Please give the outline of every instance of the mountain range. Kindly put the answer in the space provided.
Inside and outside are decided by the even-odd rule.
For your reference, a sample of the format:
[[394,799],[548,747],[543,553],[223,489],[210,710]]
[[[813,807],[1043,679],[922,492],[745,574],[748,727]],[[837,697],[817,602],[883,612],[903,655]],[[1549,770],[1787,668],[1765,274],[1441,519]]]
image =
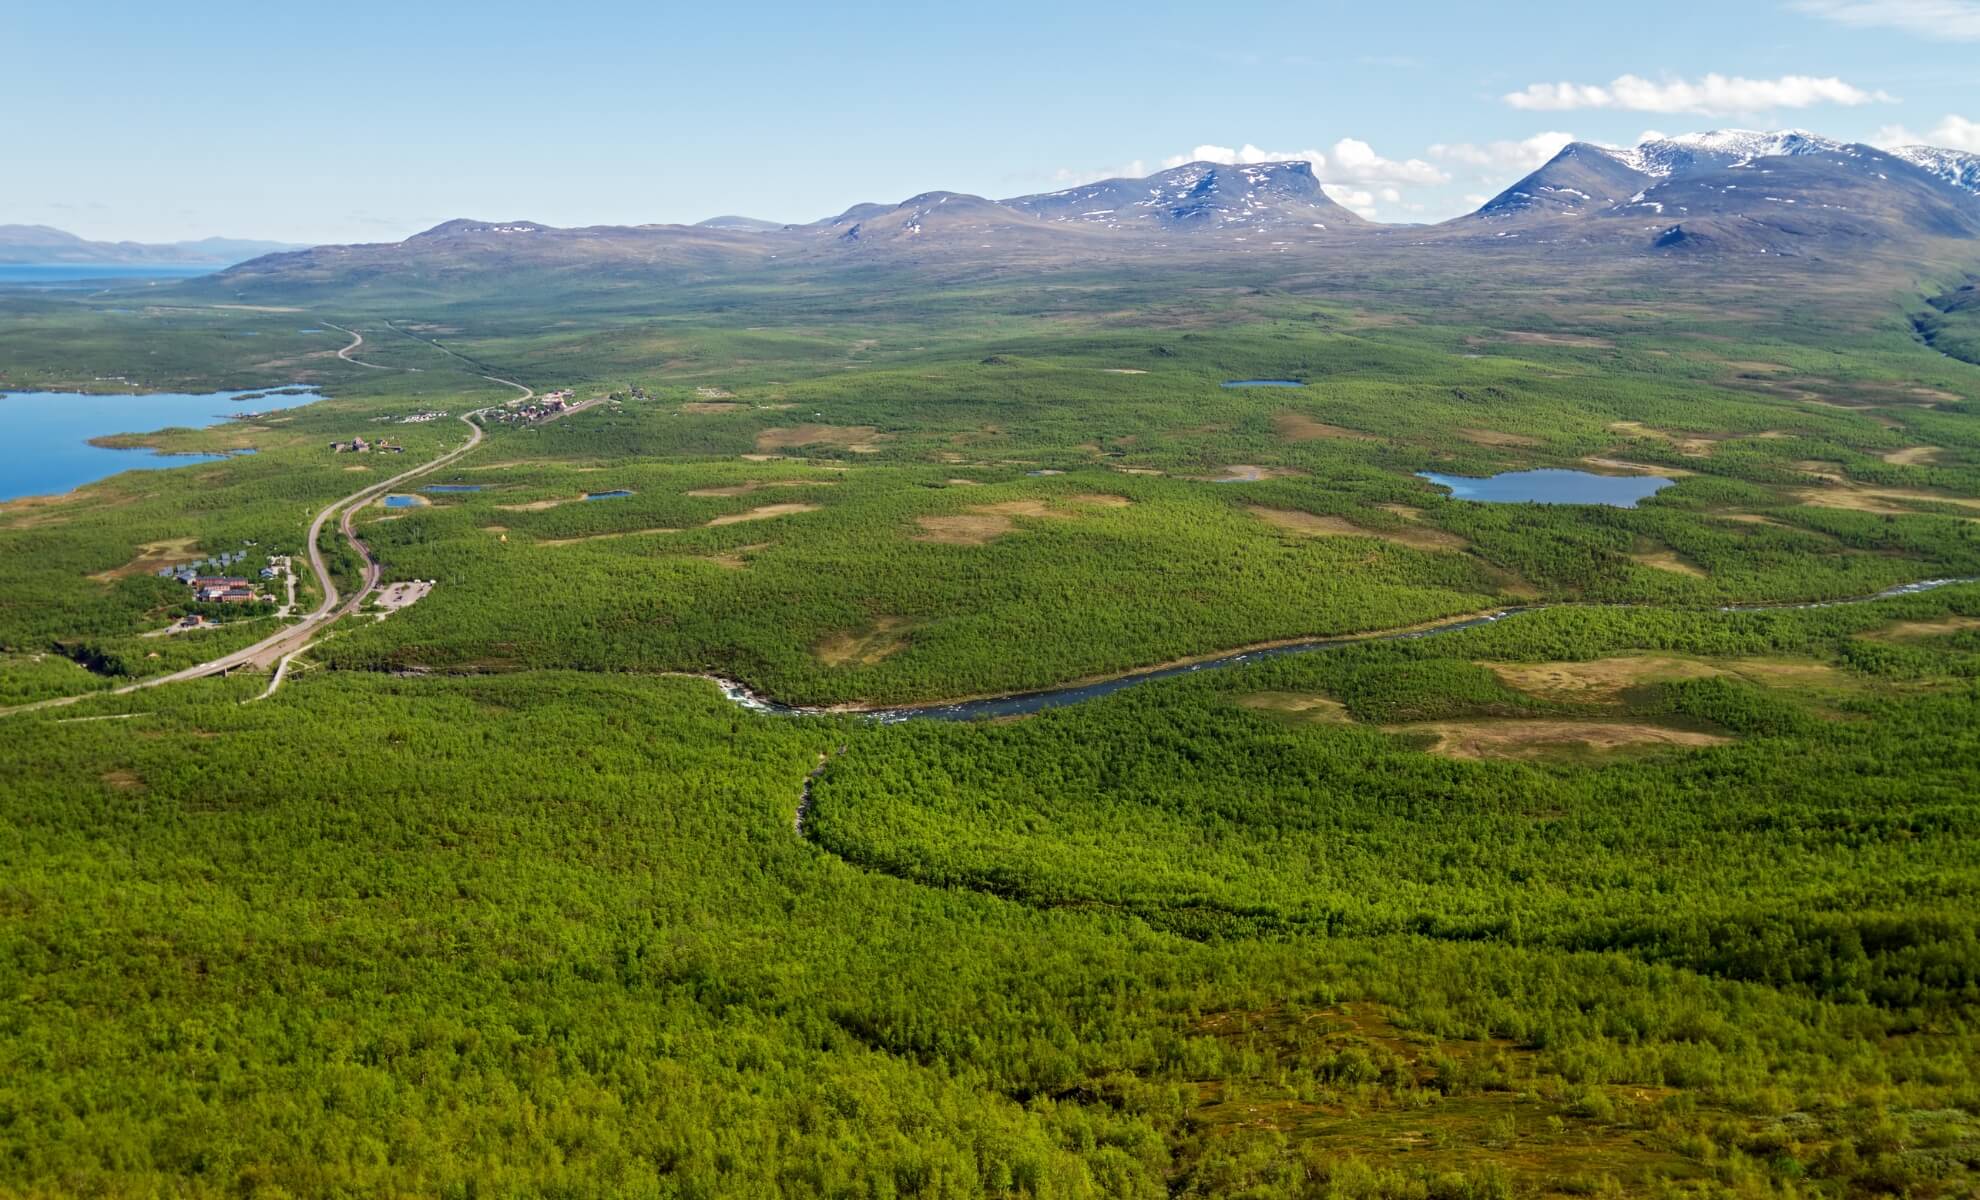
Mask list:
[[258,257],[214,276],[213,285],[243,294],[265,287],[364,286],[387,279],[400,286],[435,288],[500,272],[544,272],[630,282],[703,279],[753,265],[853,261],[951,262],[992,269],[1027,264],[1242,253],[1345,254],[1372,244],[1547,247],[1554,253],[1592,255],[1756,254],[1827,259],[1943,239],[1980,243],[1980,155],[1922,145],[1888,149],[1831,140],[1803,131],[1761,132],[1730,130],[1654,139],[1624,149],[1577,141],[1471,213],[1434,225],[1388,225],[1366,220],[1332,199],[1309,163],[1293,161],[1232,165],[1196,161],[1141,178],[1117,178],[1003,200],[935,190],[895,203],[866,203],[803,225],[725,215],[697,224],[557,228],[530,221],[450,221],[397,243],[319,247]]
[[175,243],[104,242],[87,240],[62,230],[40,225],[0,225],[0,265],[200,266],[223,267],[272,253],[303,248],[289,243],[216,237]]

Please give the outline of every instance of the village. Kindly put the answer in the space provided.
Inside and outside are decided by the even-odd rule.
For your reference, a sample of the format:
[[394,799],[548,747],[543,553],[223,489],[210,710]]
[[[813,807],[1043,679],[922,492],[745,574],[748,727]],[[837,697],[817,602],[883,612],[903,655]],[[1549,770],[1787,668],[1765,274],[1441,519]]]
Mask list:
[[[228,573],[228,569],[243,563],[249,556],[247,550],[225,551],[190,563],[164,566],[155,572],[156,577],[175,580],[188,587],[192,603],[238,605],[275,602],[275,597],[260,586],[281,581],[286,589],[286,602],[274,613],[278,617],[286,616],[295,609],[297,581],[291,555],[271,554],[258,573],[259,583],[245,576]],[[159,636],[215,627],[217,623],[204,614],[194,613],[182,617],[167,628],[153,631],[145,636]]]
[[486,419],[499,423],[511,425],[525,425],[553,418],[571,410],[573,391],[568,388],[547,393],[538,400],[529,402],[518,408],[495,410],[488,413]]
[[397,443],[383,440],[372,442],[361,436],[355,436],[348,441],[334,441],[329,445],[334,453],[403,453],[403,446]]

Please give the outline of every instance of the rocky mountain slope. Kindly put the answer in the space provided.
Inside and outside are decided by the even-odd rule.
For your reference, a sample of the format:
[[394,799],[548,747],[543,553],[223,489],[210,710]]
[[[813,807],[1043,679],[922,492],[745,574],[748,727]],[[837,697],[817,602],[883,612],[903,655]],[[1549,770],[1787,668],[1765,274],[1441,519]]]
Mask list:
[[1655,139],[1627,149],[1577,142],[1470,214],[1435,226],[1383,226],[1363,219],[1332,200],[1309,164],[1297,161],[1242,165],[1195,162],[1139,178],[1119,178],[1002,200],[948,191],[927,192],[896,203],[864,203],[813,223],[792,225],[728,215],[693,225],[608,226],[561,229],[530,221],[451,221],[398,243],[323,247],[257,258],[216,276],[213,286],[236,295],[343,288],[497,292],[505,280],[572,290],[706,280],[745,270],[863,263],[946,264],[984,271],[1111,261],[1184,261],[1265,252],[1338,258],[1367,250],[1466,246],[1544,266],[1550,256],[1769,255],[1831,261],[1947,240],[1980,244],[1980,155],[1926,147],[1885,150],[1805,133],[1728,130]]
[[1800,131],[1765,133],[1735,130],[1651,140],[1624,150],[1576,142],[1471,215],[1446,226],[1456,231],[1544,243],[1835,257],[1879,245],[1929,238],[1980,239],[1980,195],[1971,184],[1980,171],[1974,156],[1914,147],[1899,152],[1833,141]]

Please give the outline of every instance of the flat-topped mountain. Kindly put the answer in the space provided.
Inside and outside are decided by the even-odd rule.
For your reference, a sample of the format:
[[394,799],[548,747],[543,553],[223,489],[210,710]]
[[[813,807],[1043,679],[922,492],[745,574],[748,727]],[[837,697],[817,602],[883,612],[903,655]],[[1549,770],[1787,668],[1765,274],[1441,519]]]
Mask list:
[[1230,166],[1200,160],[1141,179],[1116,178],[1050,193],[1015,197],[1001,202],[1006,206],[1051,221],[1119,231],[1235,232],[1349,228],[1369,223],[1328,197],[1308,162],[1292,161]]

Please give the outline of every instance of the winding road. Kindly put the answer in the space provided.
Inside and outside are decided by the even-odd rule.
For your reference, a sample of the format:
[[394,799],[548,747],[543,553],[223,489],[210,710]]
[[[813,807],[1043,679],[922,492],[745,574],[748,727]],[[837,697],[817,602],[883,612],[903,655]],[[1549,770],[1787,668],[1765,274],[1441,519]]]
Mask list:
[[[267,698],[280,686],[294,657],[301,653],[324,627],[357,610],[381,581],[382,567],[356,533],[353,523],[356,512],[373,500],[408,481],[438,470],[474,450],[486,436],[477,419],[493,405],[462,414],[458,419],[471,431],[466,442],[434,459],[338,499],[317,513],[307,530],[307,557],[324,596],[318,606],[295,624],[245,648],[169,674],[148,678],[113,689],[48,699],[0,709],[0,717],[73,704],[92,697],[123,695],[152,687],[222,674],[242,668],[275,668],[269,687],[254,699]],[[347,598],[340,595],[319,545],[322,529],[336,515],[339,531],[365,563],[362,584]],[[348,357],[364,342],[361,334],[324,321],[355,339],[337,356],[357,365],[379,369],[394,369]],[[517,404],[534,398],[534,390],[515,381],[483,375],[484,380],[519,389]]]

